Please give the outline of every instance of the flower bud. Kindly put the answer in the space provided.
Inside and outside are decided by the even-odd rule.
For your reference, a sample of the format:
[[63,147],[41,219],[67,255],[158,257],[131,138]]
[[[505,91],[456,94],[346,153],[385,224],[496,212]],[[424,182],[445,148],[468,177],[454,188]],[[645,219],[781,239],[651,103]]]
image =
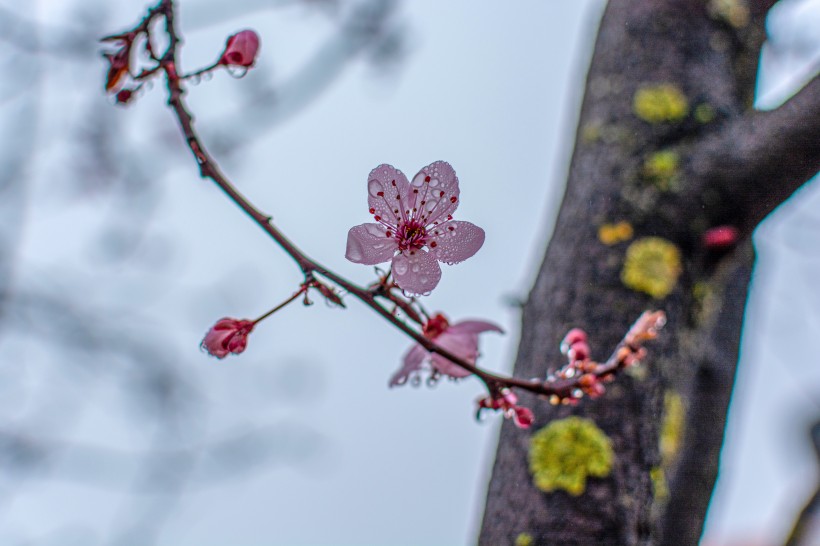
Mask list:
[[585,360],[589,358],[590,352],[590,348],[588,344],[583,341],[578,341],[580,342],[572,343],[566,355],[572,360],[575,361],[581,361]]
[[725,250],[734,246],[738,240],[739,230],[733,226],[725,225],[712,228],[706,231],[703,236],[703,245],[710,250]]
[[563,339],[560,344],[560,349],[562,353],[566,355],[573,344],[580,342],[587,342],[587,336],[586,332],[582,329],[578,328],[573,328],[567,333]]
[[201,348],[213,356],[222,359],[231,353],[238,354],[245,350],[247,343],[247,336],[253,329],[255,322],[247,320],[241,320],[226,317],[219,320],[207,333],[201,344]]
[[259,37],[256,32],[249,30],[243,30],[229,37],[224,50],[218,64],[228,66],[235,66],[249,68],[253,66],[257,55],[260,43]]

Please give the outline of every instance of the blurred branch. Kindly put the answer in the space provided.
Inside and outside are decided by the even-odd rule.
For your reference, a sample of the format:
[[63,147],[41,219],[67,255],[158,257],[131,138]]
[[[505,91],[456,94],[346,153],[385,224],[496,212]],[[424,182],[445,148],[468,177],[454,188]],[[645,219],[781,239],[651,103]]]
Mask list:
[[[816,545],[819,537],[820,529],[820,478],[814,493],[796,519],[785,543],[785,546],[809,546]],[[816,462],[820,464],[820,421],[816,421],[810,430],[810,436],[815,452],[817,458]]]
[[[214,153],[227,156],[302,111],[311,104],[339,78],[352,61],[369,52],[374,58],[379,58],[380,47],[398,54],[401,49],[401,28],[391,21],[397,10],[398,0],[369,0],[354,7],[351,13],[337,25],[336,30],[302,67],[286,81],[280,84],[266,83],[252,90],[252,96],[234,112],[226,115],[218,120],[209,120],[208,126],[220,129],[206,130],[206,134],[213,143]],[[238,117],[242,117],[242,131],[221,129],[233,126]],[[253,114],[243,116],[241,112]]]

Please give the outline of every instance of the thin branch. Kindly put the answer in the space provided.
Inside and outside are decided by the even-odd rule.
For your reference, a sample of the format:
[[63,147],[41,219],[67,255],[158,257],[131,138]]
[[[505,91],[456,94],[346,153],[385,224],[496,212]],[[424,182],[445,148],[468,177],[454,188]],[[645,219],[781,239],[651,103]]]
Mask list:
[[616,372],[641,360],[645,353],[643,343],[654,338],[665,322],[663,312],[646,312],[638,319],[606,362],[601,365],[591,361],[583,362],[583,370],[575,367],[578,363],[571,363],[545,380],[523,380],[497,375],[482,369],[446,350],[410,327],[377,301],[378,292],[356,285],[310,258],[273,225],[271,216],[260,211],[234,187],[208,152],[194,128],[194,120],[183,99],[185,92],[177,58],[177,49],[181,41],[175,25],[173,0],[161,0],[157,6],[150,9],[139,25],[126,33],[107,37],[107,41],[126,41],[130,44],[135,34],[146,33],[155,17],[164,17],[165,31],[168,35],[168,48],[161,57],[154,57],[165,77],[169,104],[176,117],[187,144],[199,166],[201,177],[210,179],[294,260],[305,276],[307,283],[315,273],[323,276],[348,292],[427,350],[442,356],[479,378],[486,386],[492,398],[501,397],[503,389],[516,387],[549,399],[554,403],[567,403],[578,399],[584,391],[585,381],[611,378]]

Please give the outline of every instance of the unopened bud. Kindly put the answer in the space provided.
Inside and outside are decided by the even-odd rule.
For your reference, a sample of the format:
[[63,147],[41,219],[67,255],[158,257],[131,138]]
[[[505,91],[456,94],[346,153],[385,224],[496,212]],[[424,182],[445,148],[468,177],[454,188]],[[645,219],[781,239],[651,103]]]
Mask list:
[[260,42],[258,34],[252,30],[243,30],[229,37],[224,50],[218,64],[228,66],[235,66],[249,68],[254,65],[259,48]]

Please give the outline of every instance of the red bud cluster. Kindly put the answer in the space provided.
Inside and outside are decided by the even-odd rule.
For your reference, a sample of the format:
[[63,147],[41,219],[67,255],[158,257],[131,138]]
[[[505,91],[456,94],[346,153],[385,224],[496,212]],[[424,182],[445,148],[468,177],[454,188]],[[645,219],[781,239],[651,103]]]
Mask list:
[[511,418],[517,427],[524,429],[529,428],[534,421],[534,413],[528,408],[517,405],[518,398],[510,389],[502,389],[496,397],[490,396],[478,400],[476,417],[478,420],[483,409],[499,410],[503,411],[505,418]]

